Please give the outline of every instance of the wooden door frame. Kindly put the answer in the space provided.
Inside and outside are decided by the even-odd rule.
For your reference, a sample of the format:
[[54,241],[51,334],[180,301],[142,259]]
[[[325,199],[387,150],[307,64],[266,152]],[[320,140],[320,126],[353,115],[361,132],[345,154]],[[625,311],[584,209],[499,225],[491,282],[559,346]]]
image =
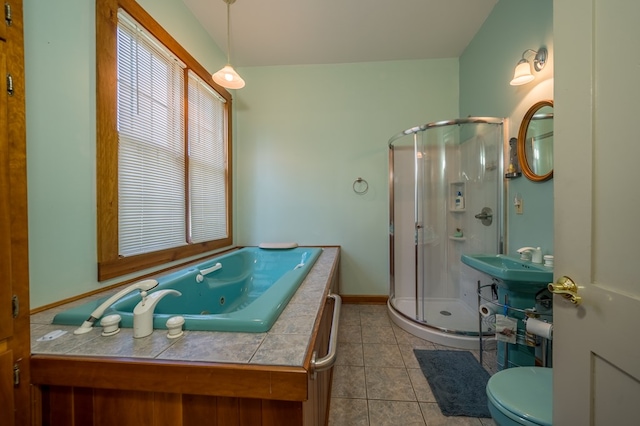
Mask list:
[[14,386],[14,420],[16,425],[31,425],[30,352],[30,330],[28,236],[26,146],[25,91],[23,17],[22,0],[4,0],[11,9],[11,24],[6,26],[6,41],[7,73],[12,75],[13,93],[7,97],[7,130],[9,143],[11,239],[11,278],[10,283],[12,294],[19,302],[17,315],[14,319],[12,336],[6,340],[8,350],[13,352],[13,364],[19,368],[19,384]]

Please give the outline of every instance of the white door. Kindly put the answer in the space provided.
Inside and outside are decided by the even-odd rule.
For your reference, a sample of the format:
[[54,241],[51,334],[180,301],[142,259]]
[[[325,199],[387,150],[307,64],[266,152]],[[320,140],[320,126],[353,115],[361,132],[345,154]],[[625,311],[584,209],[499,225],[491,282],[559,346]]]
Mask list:
[[576,282],[582,303],[577,307],[556,294],[554,299],[553,410],[554,425],[640,425],[640,131],[640,3],[636,0],[554,0],[555,145],[554,150],[555,208],[554,215],[556,267],[555,280],[567,275]]

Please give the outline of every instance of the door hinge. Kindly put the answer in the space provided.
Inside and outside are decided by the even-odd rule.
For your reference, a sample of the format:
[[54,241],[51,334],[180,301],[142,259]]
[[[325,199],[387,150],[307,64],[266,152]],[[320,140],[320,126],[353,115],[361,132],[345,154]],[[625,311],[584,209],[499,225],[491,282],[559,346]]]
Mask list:
[[5,3],[4,5],[5,15],[5,19],[7,26],[11,26],[12,24],[12,19],[11,6],[9,3]]
[[13,96],[14,92],[13,82],[13,78],[11,74],[7,74],[6,79],[7,89],[7,93],[10,95],[8,96]]
[[20,369],[19,364],[15,363],[13,369],[13,382],[14,386],[16,386],[20,384]]
[[17,295],[13,295],[12,300],[12,312],[13,318],[16,318],[18,316],[19,312],[19,299]]

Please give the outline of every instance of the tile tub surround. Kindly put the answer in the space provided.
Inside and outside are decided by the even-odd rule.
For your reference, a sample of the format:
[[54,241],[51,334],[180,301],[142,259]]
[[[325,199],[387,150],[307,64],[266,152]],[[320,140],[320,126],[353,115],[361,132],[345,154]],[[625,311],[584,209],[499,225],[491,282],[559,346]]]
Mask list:
[[[101,328],[98,324],[90,333],[83,335],[74,335],[75,326],[52,325],[51,320],[56,313],[87,302],[89,298],[83,299],[38,313],[31,316],[31,341],[32,355],[94,356],[134,358],[179,361],[191,361],[301,367],[305,361],[316,318],[324,300],[331,277],[336,271],[339,259],[339,247],[326,247],[272,328],[267,333],[246,333],[185,331],[183,336],[177,339],[167,339],[167,330],[155,330],[150,336],[134,340],[132,329],[123,328],[115,336],[101,337]],[[68,331],[65,335],[50,341],[36,340],[54,330]],[[89,296],[96,299],[104,296],[104,294]],[[108,293],[116,293],[113,289]]]

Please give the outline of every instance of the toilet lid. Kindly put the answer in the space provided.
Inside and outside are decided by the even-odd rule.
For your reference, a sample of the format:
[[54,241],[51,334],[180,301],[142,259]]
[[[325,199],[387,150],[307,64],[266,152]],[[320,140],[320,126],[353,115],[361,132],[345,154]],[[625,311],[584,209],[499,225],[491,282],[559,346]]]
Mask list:
[[540,367],[515,367],[495,373],[489,380],[487,386],[487,395],[497,408],[509,417],[523,419],[537,425],[551,426],[552,420],[552,369]]

